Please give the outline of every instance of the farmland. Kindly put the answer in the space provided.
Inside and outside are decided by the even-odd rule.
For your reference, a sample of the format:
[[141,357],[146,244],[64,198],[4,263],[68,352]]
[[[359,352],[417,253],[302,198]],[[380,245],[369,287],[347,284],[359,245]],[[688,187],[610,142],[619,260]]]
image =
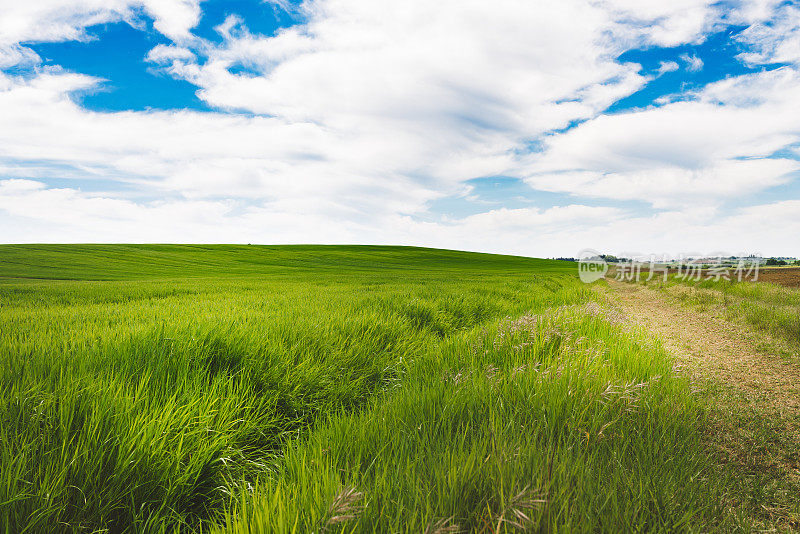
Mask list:
[[[716,420],[715,404],[652,333],[630,324],[615,306],[611,290],[581,284],[572,263],[421,248],[333,246],[10,245],[0,247],[0,478],[0,523],[6,532],[452,532],[745,531],[768,520],[755,511],[760,498],[740,483],[741,470],[722,461],[707,437]],[[786,308],[796,305],[796,291],[769,289],[730,292],[743,311],[782,298]],[[794,323],[748,323],[792,345]],[[734,306],[730,318],[747,322],[747,314]]]

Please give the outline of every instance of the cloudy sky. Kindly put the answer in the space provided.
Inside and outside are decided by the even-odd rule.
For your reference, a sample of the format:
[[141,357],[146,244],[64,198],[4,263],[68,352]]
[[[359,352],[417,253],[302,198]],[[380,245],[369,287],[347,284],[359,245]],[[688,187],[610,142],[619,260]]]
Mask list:
[[761,253],[767,255],[800,255],[800,2],[761,0],[718,2],[699,0],[320,0],[27,0],[0,0],[0,242],[172,242],[405,244],[541,256],[572,256],[587,247],[614,253]]

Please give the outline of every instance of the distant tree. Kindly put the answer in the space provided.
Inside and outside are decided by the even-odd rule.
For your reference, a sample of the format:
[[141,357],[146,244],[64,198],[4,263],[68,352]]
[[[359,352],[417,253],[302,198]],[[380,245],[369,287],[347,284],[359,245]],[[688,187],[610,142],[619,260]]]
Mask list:
[[766,260],[766,265],[769,266],[780,266],[787,265],[787,262],[784,260],[774,258],[770,258]]
[[600,254],[600,258],[609,263],[626,263],[632,260],[622,257],[617,257],[613,255],[605,254]]

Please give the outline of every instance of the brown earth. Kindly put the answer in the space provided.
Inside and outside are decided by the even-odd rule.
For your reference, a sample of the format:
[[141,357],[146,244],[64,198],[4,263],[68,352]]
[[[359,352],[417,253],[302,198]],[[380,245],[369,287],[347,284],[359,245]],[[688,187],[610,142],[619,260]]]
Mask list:
[[[800,287],[800,267],[761,267],[758,271],[755,277],[753,272],[742,277],[742,282],[764,282],[776,284],[788,287]],[[617,266],[612,264],[606,276],[608,278],[613,278],[616,274]],[[648,279],[649,272],[648,268],[641,268],[641,279]],[[714,277],[707,269],[700,272],[700,278],[704,279],[709,276]],[[670,268],[669,271],[671,275],[678,273],[677,269]],[[731,277],[735,282],[737,278],[731,269]],[[663,276],[663,272],[654,273],[654,277]]]
[[800,287],[800,267],[786,267],[782,268],[763,268],[759,273],[758,281],[779,284],[788,287]]

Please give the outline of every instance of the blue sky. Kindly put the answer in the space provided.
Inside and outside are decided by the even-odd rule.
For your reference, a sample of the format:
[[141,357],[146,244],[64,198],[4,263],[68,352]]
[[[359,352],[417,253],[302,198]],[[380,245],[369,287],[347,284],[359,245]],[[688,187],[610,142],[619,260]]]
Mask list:
[[708,2],[699,0],[590,3],[583,0],[484,3],[469,1],[307,0],[301,3],[252,0],[46,0],[9,7],[0,34],[0,242],[122,241],[396,243],[546,256],[571,256],[588,247],[619,253],[706,253],[715,251],[800,255],[800,92],[800,5],[783,1]]

